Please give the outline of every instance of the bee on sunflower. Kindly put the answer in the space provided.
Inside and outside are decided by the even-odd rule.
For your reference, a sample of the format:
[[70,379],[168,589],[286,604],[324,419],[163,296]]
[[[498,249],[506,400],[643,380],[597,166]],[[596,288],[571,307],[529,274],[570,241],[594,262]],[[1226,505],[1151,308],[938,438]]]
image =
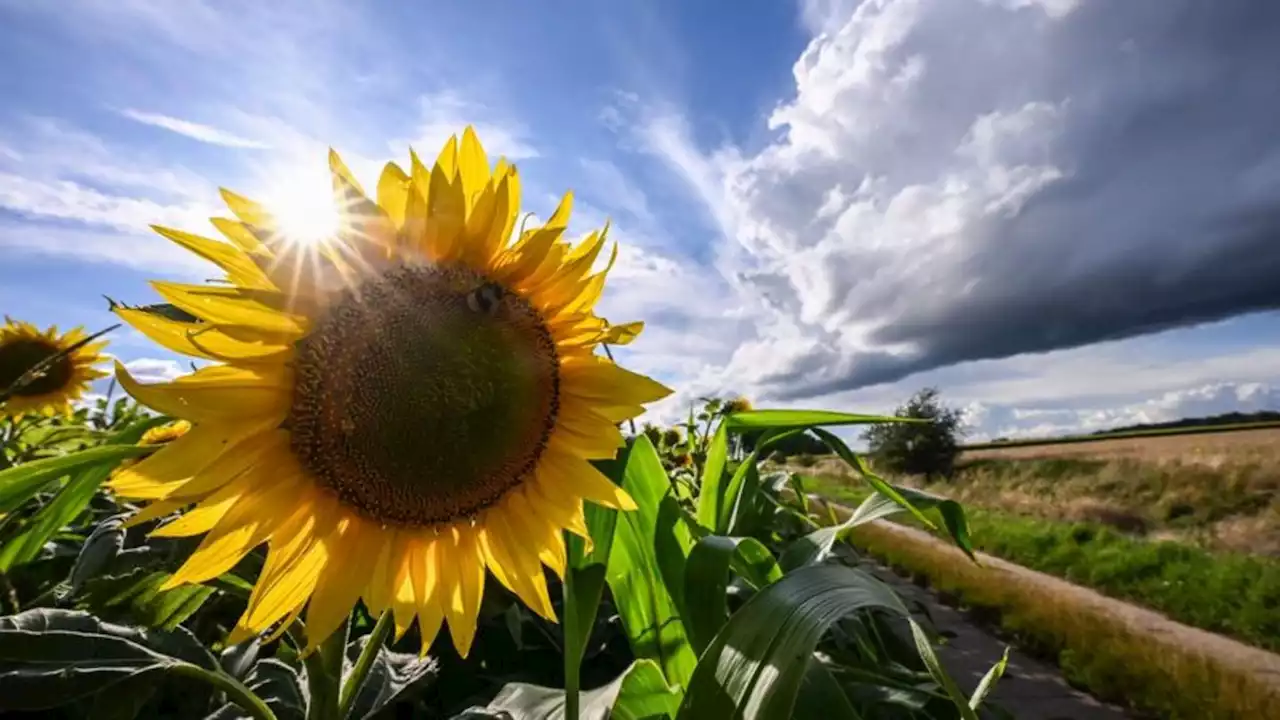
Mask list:
[[587,537],[583,501],[621,510],[635,509],[634,501],[588,461],[613,457],[625,441],[616,426],[671,390],[596,354],[601,343],[627,342],[642,324],[611,325],[594,313],[609,268],[592,272],[606,241],[607,226],[572,247],[564,238],[573,200],[568,193],[545,224],[512,235],[520,212],[520,177],[505,159],[492,165],[471,127],[449,141],[430,168],[411,152],[409,170],[388,163],[371,199],[332,151],[330,165],[343,230],[312,245],[287,237],[265,207],[225,190],[222,196],[237,219],[214,218],[227,243],[157,226],[158,233],[223,268],[226,285],[153,284],[166,302],[198,319],[195,324],[121,306],[114,311],[154,342],[213,363],[169,383],[140,384],[117,364],[120,384],[142,404],[191,423],[191,430],[109,481],[118,497],[150,502],[135,523],[190,508],[154,534],[205,537],[167,586],[212,580],[264,542],[268,557],[229,643],[240,642],[306,610],[307,638],[314,647],[339,628],[359,599],[377,616],[389,610],[399,638],[416,619],[426,649],[446,622],[456,648],[465,657],[473,641],[487,570],[539,615],[555,620],[542,567],[564,576],[566,557],[562,530]]
[[[0,400],[0,417],[19,419],[28,414],[46,415],[71,414],[73,403],[83,397],[91,382],[109,374],[95,367],[105,360],[101,352],[106,346],[106,341],[83,343],[89,337],[80,326],[60,335],[55,325],[42,332],[32,324],[14,320],[6,315],[4,325],[0,326],[0,393],[5,393],[6,399]],[[37,376],[23,379],[29,372],[53,357],[52,362]]]

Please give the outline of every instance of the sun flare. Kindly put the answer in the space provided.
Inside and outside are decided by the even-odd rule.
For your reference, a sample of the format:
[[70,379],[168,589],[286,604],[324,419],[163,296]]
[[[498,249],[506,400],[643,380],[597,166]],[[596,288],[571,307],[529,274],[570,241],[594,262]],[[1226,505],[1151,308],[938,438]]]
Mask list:
[[262,194],[263,204],[272,214],[276,222],[275,229],[289,241],[300,246],[314,247],[326,242],[338,235],[341,229],[340,211],[333,201],[329,171],[322,163],[298,163],[281,167],[271,173],[271,178]]

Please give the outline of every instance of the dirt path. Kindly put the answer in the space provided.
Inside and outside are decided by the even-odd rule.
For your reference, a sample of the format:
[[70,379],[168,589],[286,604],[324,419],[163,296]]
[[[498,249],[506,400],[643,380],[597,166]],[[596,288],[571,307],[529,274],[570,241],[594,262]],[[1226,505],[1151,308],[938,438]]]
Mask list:
[[[989,701],[1007,710],[1018,720],[1127,720],[1132,717],[1119,708],[1104,704],[1067,684],[1056,667],[1026,655],[1016,648],[1012,648],[1005,674],[989,697]],[[990,668],[1001,656],[1008,642],[975,625],[955,609],[940,602],[934,594],[911,583],[879,564],[864,561],[865,569],[894,588],[912,608],[916,602],[927,608],[927,616],[948,641],[938,650],[938,657],[964,692],[970,695]]]
[[[1083,612],[1103,614],[1142,637],[1151,638],[1181,655],[1199,655],[1243,676],[1250,676],[1280,693],[1280,655],[1171,620],[1159,613],[1115,599],[1060,579],[980,552],[977,557],[991,575],[990,582],[1017,585],[1030,584],[1057,597],[1069,599],[1071,605]],[[1057,668],[1016,652],[1010,654],[1014,681],[1002,683],[992,697],[1020,719],[1041,720],[1108,720],[1127,717],[1120,709],[1105,705],[1065,684]],[[923,602],[934,615],[936,624],[958,636],[941,652],[955,676],[972,688],[1003,650],[1006,643],[970,621],[929,592],[877,565],[874,572],[906,597]],[[876,521],[877,530],[902,536],[904,544],[928,543],[954,554],[956,563],[970,562],[958,550],[927,533],[887,521]],[[850,509],[829,502],[838,520],[848,519]],[[817,503],[829,504],[824,498],[810,496]]]

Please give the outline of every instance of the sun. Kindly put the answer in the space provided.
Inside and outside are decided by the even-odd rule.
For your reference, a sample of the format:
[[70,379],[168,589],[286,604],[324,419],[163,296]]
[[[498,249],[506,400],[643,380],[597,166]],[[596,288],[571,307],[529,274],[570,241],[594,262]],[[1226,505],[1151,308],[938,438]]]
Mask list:
[[263,204],[272,214],[276,222],[275,228],[288,242],[305,247],[317,247],[333,240],[341,230],[340,212],[333,200],[329,170],[324,164],[312,162],[286,162],[274,168],[269,172],[261,194]]

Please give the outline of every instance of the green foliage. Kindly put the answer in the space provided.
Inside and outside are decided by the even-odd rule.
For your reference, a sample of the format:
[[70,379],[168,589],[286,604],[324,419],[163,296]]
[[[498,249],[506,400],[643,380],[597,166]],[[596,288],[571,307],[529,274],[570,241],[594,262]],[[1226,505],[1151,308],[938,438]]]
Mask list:
[[[938,509],[954,540],[967,548],[964,512],[938,499],[887,485],[821,424],[864,424],[888,419],[829,412],[744,410],[744,405],[709,399],[680,431],[647,428],[599,470],[628,491],[639,509],[621,513],[588,504],[585,517],[592,541],[566,535],[565,581],[548,583],[561,625],[550,623],[525,610],[497,583],[487,583],[472,653],[462,660],[446,637],[419,657],[415,629],[397,644],[387,642],[390,617],[370,618],[358,607],[348,627],[305,658],[306,627],[297,619],[272,636],[225,648],[224,635],[243,608],[264,560],[261,548],[213,583],[158,591],[200,539],[149,538],[161,519],[125,527],[136,508],[116,502],[100,485],[118,465],[155,449],[136,445],[144,431],[167,420],[104,407],[54,434],[31,426],[10,434],[5,456],[19,461],[0,473],[0,498],[10,514],[0,521],[0,554],[16,606],[0,622],[0,711],[61,709],[65,717],[96,717],[110,688],[112,717],[183,717],[331,720],[403,714],[448,718],[568,718],[780,720],[822,712],[838,717],[970,718],[970,701],[957,702],[944,672],[930,663],[928,646],[913,646],[902,604],[886,586],[843,563],[834,549],[849,528],[814,529],[808,506],[794,475],[761,473],[758,461],[795,437],[813,438],[862,473],[879,498],[868,518]],[[697,459],[690,466],[675,461],[685,452]]]
[[960,450],[958,440],[961,431],[962,413],[956,409],[945,407],[940,401],[939,391],[935,388],[924,388],[895,411],[895,417],[915,421],[911,422],[877,424],[865,431],[862,438],[868,443],[870,455],[889,473],[901,474],[950,477]]

